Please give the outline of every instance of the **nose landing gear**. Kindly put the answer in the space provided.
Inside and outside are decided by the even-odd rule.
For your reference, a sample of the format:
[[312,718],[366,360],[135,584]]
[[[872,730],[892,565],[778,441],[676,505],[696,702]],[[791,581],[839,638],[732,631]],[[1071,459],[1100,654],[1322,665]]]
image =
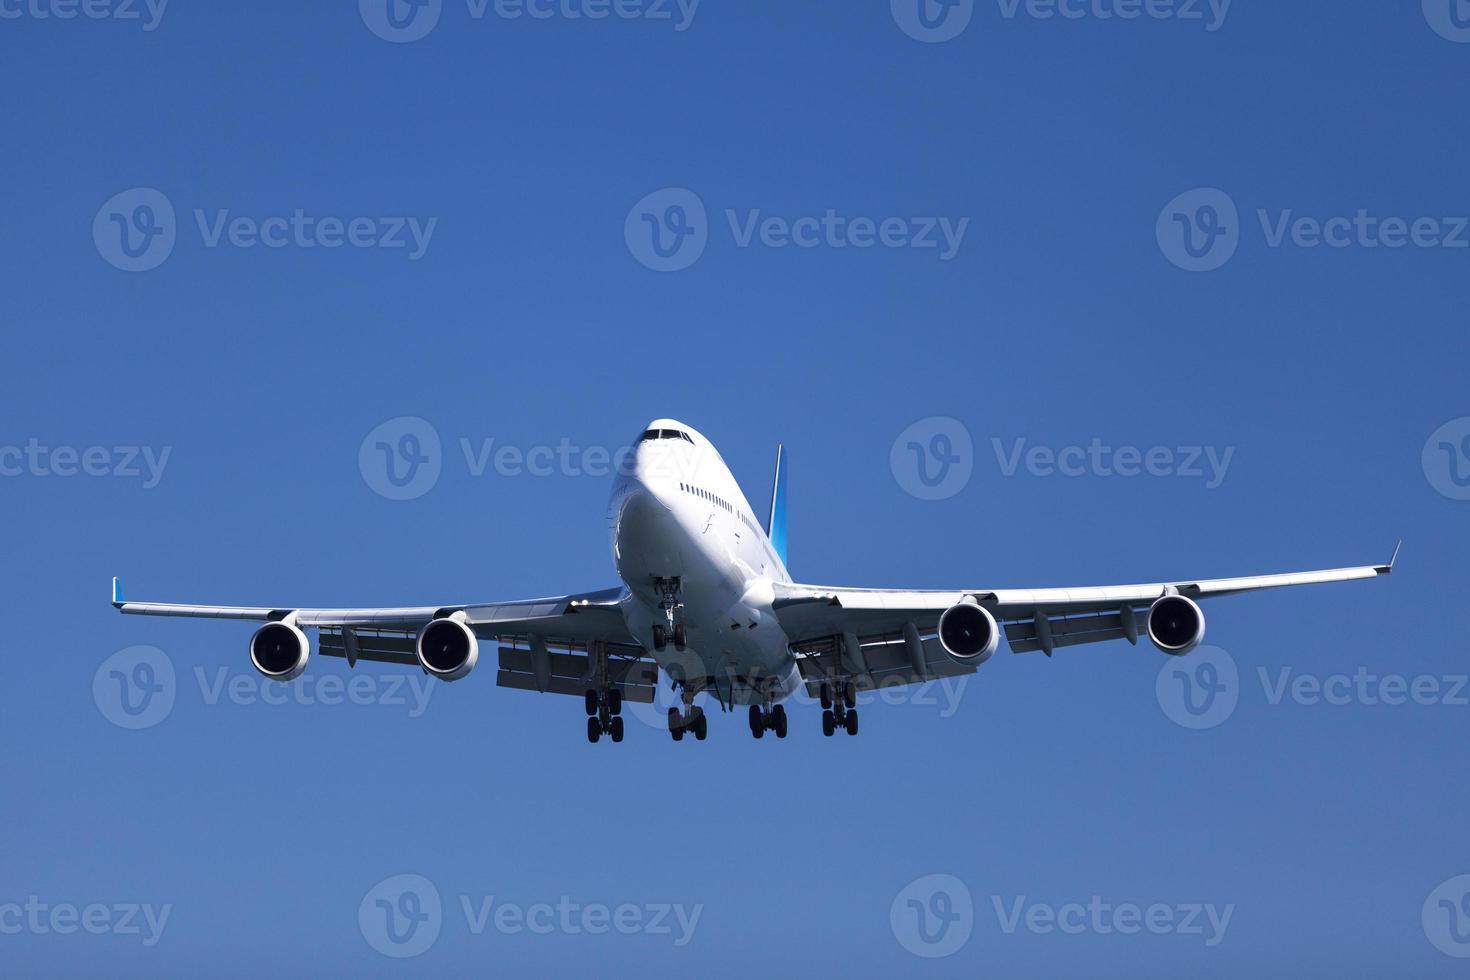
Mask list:
[[660,607],[665,615],[667,625],[655,625],[652,630],[654,650],[661,651],[665,649],[669,638],[673,639],[676,649],[682,651],[686,645],[687,633],[683,623],[675,624],[675,611],[683,606],[680,600],[681,580],[678,576],[669,578],[657,578],[655,583],[660,595]]

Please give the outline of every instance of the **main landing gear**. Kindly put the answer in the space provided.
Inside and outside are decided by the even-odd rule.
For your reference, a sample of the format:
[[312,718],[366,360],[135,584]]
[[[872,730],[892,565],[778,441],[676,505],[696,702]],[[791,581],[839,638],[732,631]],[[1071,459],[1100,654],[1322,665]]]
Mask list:
[[682,679],[673,679],[675,689],[680,692],[683,710],[676,707],[669,707],[667,716],[669,733],[674,741],[681,741],[686,732],[691,732],[698,741],[706,740],[708,733],[707,717],[702,707],[694,705],[693,701],[698,690]]
[[839,683],[840,697],[835,696],[833,686],[830,682],[823,681],[820,690],[820,698],[823,709],[822,716],[822,727],[824,736],[831,737],[839,727],[845,729],[848,735],[852,736],[858,734],[858,714],[856,708],[856,688],[854,682],[849,679]]
[[668,726],[673,741],[681,741],[686,732],[692,732],[696,740],[702,741],[706,739],[708,734],[707,717],[702,707],[689,705],[683,713],[677,708],[672,707],[668,709]]
[[778,739],[784,739],[787,735],[787,716],[783,705],[778,704],[764,711],[762,706],[752,704],[749,709],[749,723],[752,736],[757,739],[761,739],[766,731],[773,731]]
[[587,716],[587,737],[589,742],[595,744],[603,734],[608,734],[614,743],[620,743],[624,736],[624,722],[621,716],[622,700],[622,691],[614,686],[602,692],[590,689],[585,692],[584,700]]
[[675,610],[683,607],[679,597],[681,582],[679,577],[655,579],[655,583],[660,593],[660,606],[666,616],[666,625],[654,625],[652,629],[654,650],[664,651],[671,636],[677,650],[683,651],[687,641],[687,633],[684,623],[675,624]]

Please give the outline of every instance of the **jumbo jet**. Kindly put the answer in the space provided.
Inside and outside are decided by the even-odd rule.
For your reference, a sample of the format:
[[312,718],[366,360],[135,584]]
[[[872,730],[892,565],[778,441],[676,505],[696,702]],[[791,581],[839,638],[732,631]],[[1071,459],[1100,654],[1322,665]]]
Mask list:
[[672,740],[707,738],[707,715],[694,699],[703,692],[726,713],[747,705],[751,735],[787,737],[785,701],[800,689],[820,700],[823,735],[858,733],[857,693],[973,673],[997,651],[1002,633],[1016,654],[1119,639],[1136,645],[1141,634],[1166,655],[1183,657],[1205,637],[1205,619],[1198,600],[1271,588],[1372,578],[1392,571],[1398,547],[1387,564],[1249,577],[1079,588],[904,590],[839,587],[795,583],[788,571],[785,449],[779,448],[767,520],[763,527],[721,456],[701,432],[672,419],[649,423],[615,478],[608,513],[613,557],[621,586],[605,590],[518,601],[380,608],[306,608],[291,606],[211,606],[125,601],[114,578],[113,605],[124,614],[260,621],[248,644],[252,664],[267,678],[285,683],[304,673],[312,646],[305,629],[317,629],[319,650],[325,656],[419,667],[441,681],[459,681],[475,669],[484,640],[498,643],[497,686],[583,698],[589,742],[623,740],[622,702],[653,703],[661,670],[683,704],[667,710]]

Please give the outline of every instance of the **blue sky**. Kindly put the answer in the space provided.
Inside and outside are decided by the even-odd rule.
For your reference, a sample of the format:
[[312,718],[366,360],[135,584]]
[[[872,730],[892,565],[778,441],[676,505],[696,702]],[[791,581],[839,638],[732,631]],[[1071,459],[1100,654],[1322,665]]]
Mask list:
[[[1155,4],[1134,20],[1121,0],[1054,6],[982,0],[949,9],[890,3],[535,5],[444,0],[415,14],[379,4],[99,4],[72,20],[47,0],[0,0],[10,192],[0,229],[7,364],[0,449],[7,608],[0,961],[13,976],[316,975],[837,972],[847,975],[1457,975],[1470,948],[1466,788],[1455,761],[1470,715],[1462,613],[1470,472],[1464,87],[1470,12],[1444,2]],[[823,740],[813,706],[793,705],[790,739],[751,741],[742,718],[714,717],[709,742],[678,744],[633,718],[624,744],[587,746],[578,703],[495,688],[490,669],[451,686],[321,658],[283,694],[250,671],[244,624],[119,618],[103,598],[111,574],[137,599],[318,605],[459,602],[613,586],[600,461],[661,415],[682,418],[713,438],[753,501],[765,500],[777,442],[788,446],[792,573],[819,583],[973,588],[1187,579],[1383,561],[1403,536],[1401,567],[1391,579],[1219,601],[1208,606],[1210,648],[1181,663],[1122,643],[992,659],[961,689],[864,707],[861,736]],[[433,485],[398,501],[359,454],[371,431],[421,418],[439,441]],[[376,899],[406,891],[441,902],[412,959],[380,954]],[[557,461],[549,475],[478,459],[504,447]],[[115,673],[159,688],[140,716],[127,713]],[[590,932],[604,911],[628,928]]]

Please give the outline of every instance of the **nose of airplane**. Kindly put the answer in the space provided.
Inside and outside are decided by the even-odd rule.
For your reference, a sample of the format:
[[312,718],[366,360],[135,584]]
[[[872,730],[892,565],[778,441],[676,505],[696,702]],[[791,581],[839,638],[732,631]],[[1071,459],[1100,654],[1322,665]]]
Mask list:
[[678,539],[678,520],[661,496],[634,476],[629,483],[617,504],[614,532],[615,552],[620,569],[627,581],[637,581],[650,576],[680,574],[671,570],[680,567],[676,544]]
[[648,491],[661,498],[667,497],[678,484],[689,444],[665,419],[651,424],[637,443],[633,457],[633,477]]
[[657,494],[640,481],[629,486],[628,491],[621,502],[619,513],[619,528],[625,532],[632,532],[652,530],[668,518],[668,509]]
[[665,512],[669,510],[677,490],[677,476],[670,477],[671,470],[660,452],[652,450],[640,450],[636,457],[629,485],[637,507],[655,508]]

